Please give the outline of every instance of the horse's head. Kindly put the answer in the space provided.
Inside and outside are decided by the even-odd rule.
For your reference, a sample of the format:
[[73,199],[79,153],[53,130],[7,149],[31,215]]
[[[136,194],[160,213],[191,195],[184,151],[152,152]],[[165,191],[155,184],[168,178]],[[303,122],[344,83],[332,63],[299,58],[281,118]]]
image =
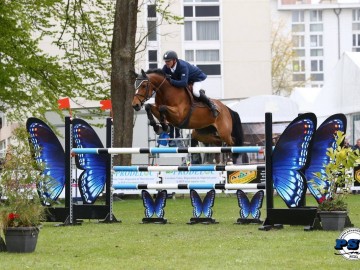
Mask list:
[[132,106],[134,110],[139,111],[146,101],[150,99],[153,95],[160,88],[164,81],[166,81],[166,77],[163,75],[159,76],[159,72],[147,74],[144,70],[141,70],[141,74],[137,75],[137,77],[135,83],[135,87],[136,91],[132,102]]

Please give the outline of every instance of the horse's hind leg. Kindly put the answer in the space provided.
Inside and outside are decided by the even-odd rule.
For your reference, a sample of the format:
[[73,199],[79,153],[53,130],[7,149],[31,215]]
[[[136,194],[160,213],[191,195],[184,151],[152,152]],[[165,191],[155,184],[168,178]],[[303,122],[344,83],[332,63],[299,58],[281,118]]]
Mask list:
[[160,126],[158,125],[157,124],[154,118],[152,111],[154,110],[154,106],[150,105],[151,104],[147,104],[146,103],[145,108],[149,122],[149,125],[153,127],[153,129],[156,134],[160,134],[162,131]]
[[232,123],[225,123],[224,119],[223,122],[216,122],[217,126],[217,132],[219,137],[221,138],[222,142],[226,143],[227,146],[232,146],[234,145],[234,141],[231,132],[232,134]]

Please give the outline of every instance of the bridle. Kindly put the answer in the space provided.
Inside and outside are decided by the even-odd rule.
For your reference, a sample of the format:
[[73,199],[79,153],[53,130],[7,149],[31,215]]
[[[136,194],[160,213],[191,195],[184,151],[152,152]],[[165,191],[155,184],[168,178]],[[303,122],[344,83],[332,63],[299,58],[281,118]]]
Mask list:
[[[157,88],[153,83],[152,83],[148,77],[144,78],[136,78],[135,85],[135,87],[136,91],[135,96],[138,100],[140,102],[141,106],[143,106],[145,102],[149,100],[154,94],[156,94],[166,80],[166,76],[165,75],[163,80]],[[140,87],[145,81],[146,83],[146,90],[145,95],[140,94],[139,95],[138,90]],[[152,90],[150,90],[150,85],[152,86]],[[140,81],[140,83],[137,82]]]

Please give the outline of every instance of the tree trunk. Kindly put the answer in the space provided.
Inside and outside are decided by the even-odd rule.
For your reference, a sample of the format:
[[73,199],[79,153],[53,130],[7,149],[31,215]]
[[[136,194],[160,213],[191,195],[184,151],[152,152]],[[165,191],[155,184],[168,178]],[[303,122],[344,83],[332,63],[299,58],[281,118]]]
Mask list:
[[[138,0],[116,0],[114,28],[111,52],[112,69],[111,74],[111,93],[113,116],[114,135],[113,142],[113,147],[131,147],[133,135],[133,109],[131,104],[134,93],[134,85],[135,76],[130,72],[134,70],[135,52],[135,40],[137,25],[137,18]],[[131,165],[131,155],[118,155],[114,161],[114,165]]]

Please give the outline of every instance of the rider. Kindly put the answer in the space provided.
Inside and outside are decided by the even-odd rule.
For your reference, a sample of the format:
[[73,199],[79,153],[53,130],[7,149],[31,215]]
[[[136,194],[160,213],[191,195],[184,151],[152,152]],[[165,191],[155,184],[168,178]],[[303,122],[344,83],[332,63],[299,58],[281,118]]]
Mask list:
[[186,87],[189,83],[193,82],[193,93],[198,99],[206,104],[211,110],[214,117],[217,117],[219,113],[218,112],[213,102],[205,95],[205,91],[201,89],[201,82],[205,80],[207,76],[204,72],[197,67],[183,60],[179,59],[175,51],[166,51],[163,57],[165,64],[162,69],[164,73],[170,75],[169,81],[173,86],[178,87]]

